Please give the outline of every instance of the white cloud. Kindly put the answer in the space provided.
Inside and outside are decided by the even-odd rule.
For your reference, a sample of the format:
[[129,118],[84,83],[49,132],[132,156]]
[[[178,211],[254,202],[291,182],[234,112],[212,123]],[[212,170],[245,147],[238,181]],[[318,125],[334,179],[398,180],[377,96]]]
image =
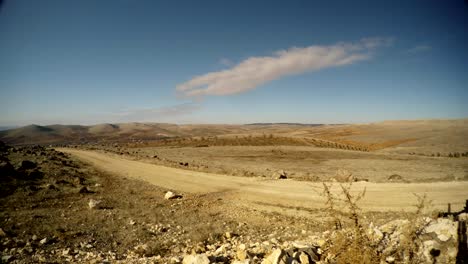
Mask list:
[[311,46],[303,48],[294,47],[286,50],[282,50],[275,52],[272,56],[260,57],[251,57],[243,61],[229,69],[221,71],[212,72],[195,77],[188,81],[181,84],[176,87],[177,92],[184,96],[193,97],[200,97],[206,95],[227,95],[239,93],[254,89],[263,84],[280,78],[285,76],[298,74],[306,72],[310,72],[332,67],[337,67],[354,63],[371,58],[374,50],[379,47],[391,45],[393,40],[388,38],[367,38],[355,43],[345,43],[343,42],[328,46]]
[[415,53],[424,52],[428,51],[432,49],[432,47],[428,45],[420,45],[416,46],[406,51],[409,53]]

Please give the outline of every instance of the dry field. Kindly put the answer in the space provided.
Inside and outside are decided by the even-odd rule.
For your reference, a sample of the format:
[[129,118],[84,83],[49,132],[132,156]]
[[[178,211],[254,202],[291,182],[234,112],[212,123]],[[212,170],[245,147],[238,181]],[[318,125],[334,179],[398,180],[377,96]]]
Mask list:
[[188,168],[203,171],[238,176],[261,177],[272,178],[280,171],[284,170],[291,178],[310,181],[329,181],[336,177],[338,170],[346,170],[353,174],[357,179],[373,182],[386,182],[390,181],[409,182],[459,181],[468,180],[468,158],[431,157],[405,154],[398,154],[378,152],[364,152],[302,146],[212,146],[208,147],[151,147],[127,149],[131,156],[156,164],[170,164],[188,163]]
[[[250,208],[255,207],[293,214],[303,214],[309,212],[313,209],[323,209],[325,201],[321,194],[322,183],[307,183],[291,180],[279,180],[265,179],[261,177],[254,177],[248,178],[209,173],[199,172],[183,169],[171,168],[138,161],[127,160],[116,155],[112,155],[90,151],[67,149],[59,149],[60,151],[71,154],[101,170],[116,175],[125,176],[145,181],[161,187],[188,193],[223,193],[238,204]],[[453,210],[459,210],[463,208],[465,199],[468,195],[468,181],[453,182],[419,183],[371,183],[362,181],[354,184],[352,191],[354,194],[366,188],[367,194],[362,203],[362,208],[366,211],[408,211],[413,209],[413,202],[415,198],[412,194],[427,194],[428,198],[432,200],[434,209],[444,210],[447,204],[452,203]],[[339,187],[336,183],[333,189],[335,193]]]
[[[358,263],[365,257],[370,259],[369,263],[430,263],[462,263],[467,254],[463,232],[457,229],[459,222],[435,217],[434,213],[446,210],[449,202],[453,211],[462,210],[468,195],[468,125],[467,120],[432,120],[428,121],[397,121],[357,125],[322,125],[318,126],[291,124],[217,125],[129,124],[86,126],[31,126],[1,133],[2,140],[21,145],[31,143],[55,144],[57,148],[1,146],[0,247],[2,262],[13,263],[61,262],[94,263],[98,262],[143,263],[195,263],[190,258],[200,257],[206,263],[281,263],[304,258],[299,263],[313,263],[319,259],[324,263],[348,263],[353,257]],[[163,199],[167,190],[182,195],[180,199]],[[415,208],[418,197],[425,196],[431,201]],[[324,182],[331,192],[326,196]],[[366,194],[357,201],[364,189]],[[336,198],[336,204],[329,203]]]

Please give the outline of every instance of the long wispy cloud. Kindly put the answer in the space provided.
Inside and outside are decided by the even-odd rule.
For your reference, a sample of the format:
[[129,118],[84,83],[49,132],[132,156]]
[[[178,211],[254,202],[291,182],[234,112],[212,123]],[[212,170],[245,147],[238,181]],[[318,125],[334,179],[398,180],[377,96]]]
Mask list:
[[392,44],[392,38],[366,38],[358,42],[352,43],[341,42],[330,46],[311,46],[303,48],[294,47],[286,50],[282,50],[275,52],[272,56],[260,57],[251,57],[243,61],[229,69],[220,71],[207,73],[193,78],[186,82],[180,84],[175,88],[179,94],[189,97],[201,97],[207,95],[227,95],[239,93],[254,89],[259,86],[266,83],[286,76],[321,70],[322,69],[347,65],[372,58],[375,48]]

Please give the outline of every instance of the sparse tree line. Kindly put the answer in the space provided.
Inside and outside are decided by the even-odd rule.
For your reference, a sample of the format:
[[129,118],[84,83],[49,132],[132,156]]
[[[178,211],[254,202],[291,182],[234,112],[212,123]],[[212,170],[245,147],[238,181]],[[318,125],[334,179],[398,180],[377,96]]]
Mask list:
[[464,152],[458,152],[440,153],[440,152],[428,154],[426,153],[419,153],[411,152],[407,154],[411,155],[425,156],[438,157],[444,157],[455,158],[468,157],[468,151]]
[[301,146],[312,146],[324,148],[331,148],[356,151],[363,151],[367,152],[370,151],[369,147],[365,146],[354,145],[341,143],[319,139],[313,138],[298,138],[274,135],[272,134],[265,134],[261,135],[231,136],[226,136],[218,137],[220,136],[184,137],[168,138],[145,144],[147,146],[186,146],[197,147],[220,146],[273,146],[278,145]]

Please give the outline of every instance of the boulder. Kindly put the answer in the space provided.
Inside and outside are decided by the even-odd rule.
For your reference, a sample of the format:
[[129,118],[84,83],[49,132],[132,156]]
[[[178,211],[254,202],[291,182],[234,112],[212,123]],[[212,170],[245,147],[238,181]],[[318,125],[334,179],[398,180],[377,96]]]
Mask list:
[[37,165],[36,163],[28,160],[23,160],[20,164],[20,168],[18,169],[22,170],[26,170],[35,168]]
[[451,219],[443,218],[438,218],[438,219],[431,221],[428,226],[424,230],[424,237],[427,237],[423,243],[423,254],[428,262],[433,262],[435,259],[437,263],[454,263],[457,255],[458,249],[458,222],[452,221]]
[[164,197],[166,200],[177,199],[182,198],[182,196],[171,191],[170,191],[166,192],[166,193]]
[[[420,258],[422,263],[455,263],[458,249],[458,237],[457,233],[458,223],[450,219],[440,218],[436,219],[424,218],[420,224],[424,225],[419,242],[421,246],[417,253],[417,258]],[[415,223],[412,223],[408,220],[394,220],[378,228],[383,235],[388,236],[384,252],[391,252],[398,249],[398,247],[403,240],[407,239],[406,234],[406,229],[410,228]]]

